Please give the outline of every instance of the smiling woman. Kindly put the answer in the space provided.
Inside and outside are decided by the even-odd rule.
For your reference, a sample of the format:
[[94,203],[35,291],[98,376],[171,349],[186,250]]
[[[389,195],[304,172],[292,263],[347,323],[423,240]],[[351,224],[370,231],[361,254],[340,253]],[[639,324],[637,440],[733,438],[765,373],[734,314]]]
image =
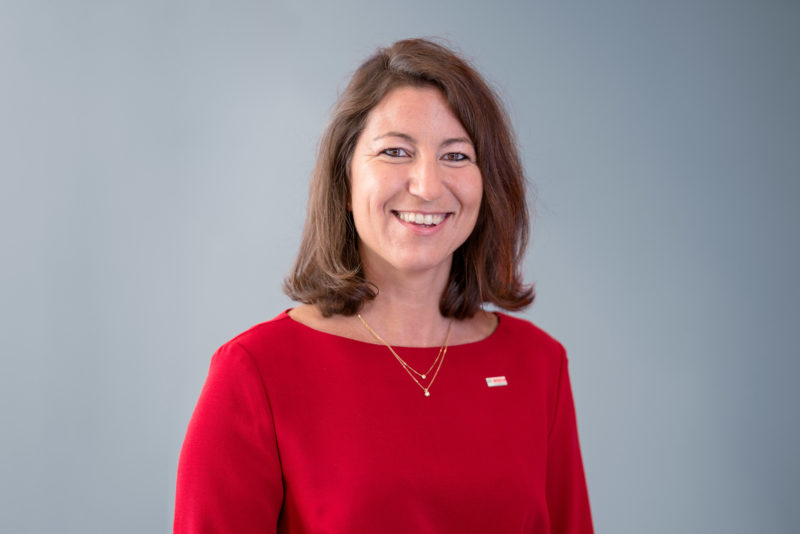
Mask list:
[[[363,303],[375,298],[378,286],[364,274],[351,202],[351,168],[357,148],[383,150],[387,158],[416,156],[410,145],[416,139],[411,133],[391,125],[391,118],[404,119],[403,109],[389,109],[387,100],[400,88],[406,96],[413,90],[432,97],[425,99],[429,103],[445,104],[434,111],[447,120],[453,132],[441,139],[444,159],[468,158],[480,173],[482,181],[482,199],[474,229],[453,255],[451,272],[440,302],[442,316],[463,319],[472,317],[486,301],[508,310],[519,310],[533,302],[533,290],[521,282],[520,269],[529,231],[523,170],[508,119],[498,100],[480,75],[468,64],[450,50],[429,41],[414,39],[399,42],[369,58],[356,72],[335,107],[329,125],[322,138],[310,190],[308,217],[296,264],[285,285],[286,291],[294,300],[315,305],[324,316],[351,315],[360,310]],[[409,99],[392,98],[394,105],[408,105]],[[372,137],[363,130],[371,126],[375,129]],[[383,121],[382,129],[377,127],[377,121]]]
[[371,112],[355,148],[350,168],[351,210],[359,240],[359,255],[364,271],[372,274],[371,279],[390,277],[403,272],[427,273],[434,278],[446,281],[450,273],[452,253],[467,240],[475,225],[482,198],[482,182],[480,170],[476,164],[475,149],[457,118],[452,113],[441,92],[436,87],[404,87],[395,88]]
[[303,304],[247,331],[222,346],[216,354],[186,435],[179,466],[175,532],[385,532],[591,533],[592,527],[565,354],[561,344],[527,321],[483,309],[486,303],[508,310],[519,310],[533,302],[533,289],[522,282],[519,269],[529,230],[523,172],[507,119],[495,96],[475,70],[450,50],[428,40],[405,40],[379,51],[358,69],[337,105],[323,138],[312,182],[306,225],[296,264],[284,285],[288,295]]

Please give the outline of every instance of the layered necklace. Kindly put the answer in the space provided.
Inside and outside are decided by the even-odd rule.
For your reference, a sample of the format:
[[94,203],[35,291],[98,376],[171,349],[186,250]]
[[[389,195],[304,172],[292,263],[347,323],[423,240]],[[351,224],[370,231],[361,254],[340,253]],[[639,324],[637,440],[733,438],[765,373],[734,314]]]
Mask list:
[[[359,313],[357,316],[366,329],[380,342],[384,344],[410,377],[422,390],[425,397],[430,397],[430,389],[434,382],[442,366],[447,350],[449,337],[452,325],[452,318],[449,322],[445,339],[434,361],[426,372],[420,373],[398,355],[391,345],[390,345],[374,331]],[[427,383],[427,386],[423,385],[430,375],[431,378]],[[429,374],[433,371],[433,375]]]

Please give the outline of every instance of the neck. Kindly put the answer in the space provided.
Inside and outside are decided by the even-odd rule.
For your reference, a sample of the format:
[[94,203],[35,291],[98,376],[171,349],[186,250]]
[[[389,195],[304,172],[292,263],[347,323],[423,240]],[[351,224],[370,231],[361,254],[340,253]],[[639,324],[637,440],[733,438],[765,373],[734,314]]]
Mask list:
[[449,277],[449,267],[420,273],[410,273],[388,272],[384,270],[368,269],[365,264],[365,273],[368,279],[378,287],[379,291],[375,299],[365,304],[361,314],[374,330],[391,345],[404,346],[436,346],[442,344],[450,319],[442,316],[439,309],[439,301]]

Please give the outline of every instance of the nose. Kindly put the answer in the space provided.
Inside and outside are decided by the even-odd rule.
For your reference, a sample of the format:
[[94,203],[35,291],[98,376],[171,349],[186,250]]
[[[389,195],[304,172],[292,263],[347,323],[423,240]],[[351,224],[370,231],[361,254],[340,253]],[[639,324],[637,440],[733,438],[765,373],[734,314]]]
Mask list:
[[409,182],[408,189],[411,194],[420,198],[426,201],[431,201],[436,199],[443,194],[445,188],[442,174],[445,170],[440,167],[436,158],[426,157],[419,157],[414,163],[410,170]]

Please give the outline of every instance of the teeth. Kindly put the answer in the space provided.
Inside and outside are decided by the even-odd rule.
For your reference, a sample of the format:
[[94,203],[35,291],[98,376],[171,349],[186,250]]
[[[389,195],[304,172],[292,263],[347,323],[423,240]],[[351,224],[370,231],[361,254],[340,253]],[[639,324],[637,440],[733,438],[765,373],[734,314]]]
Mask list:
[[430,226],[435,226],[439,224],[444,220],[446,216],[442,214],[428,214],[409,212],[396,212],[398,217],[403,221],[416,224]]

